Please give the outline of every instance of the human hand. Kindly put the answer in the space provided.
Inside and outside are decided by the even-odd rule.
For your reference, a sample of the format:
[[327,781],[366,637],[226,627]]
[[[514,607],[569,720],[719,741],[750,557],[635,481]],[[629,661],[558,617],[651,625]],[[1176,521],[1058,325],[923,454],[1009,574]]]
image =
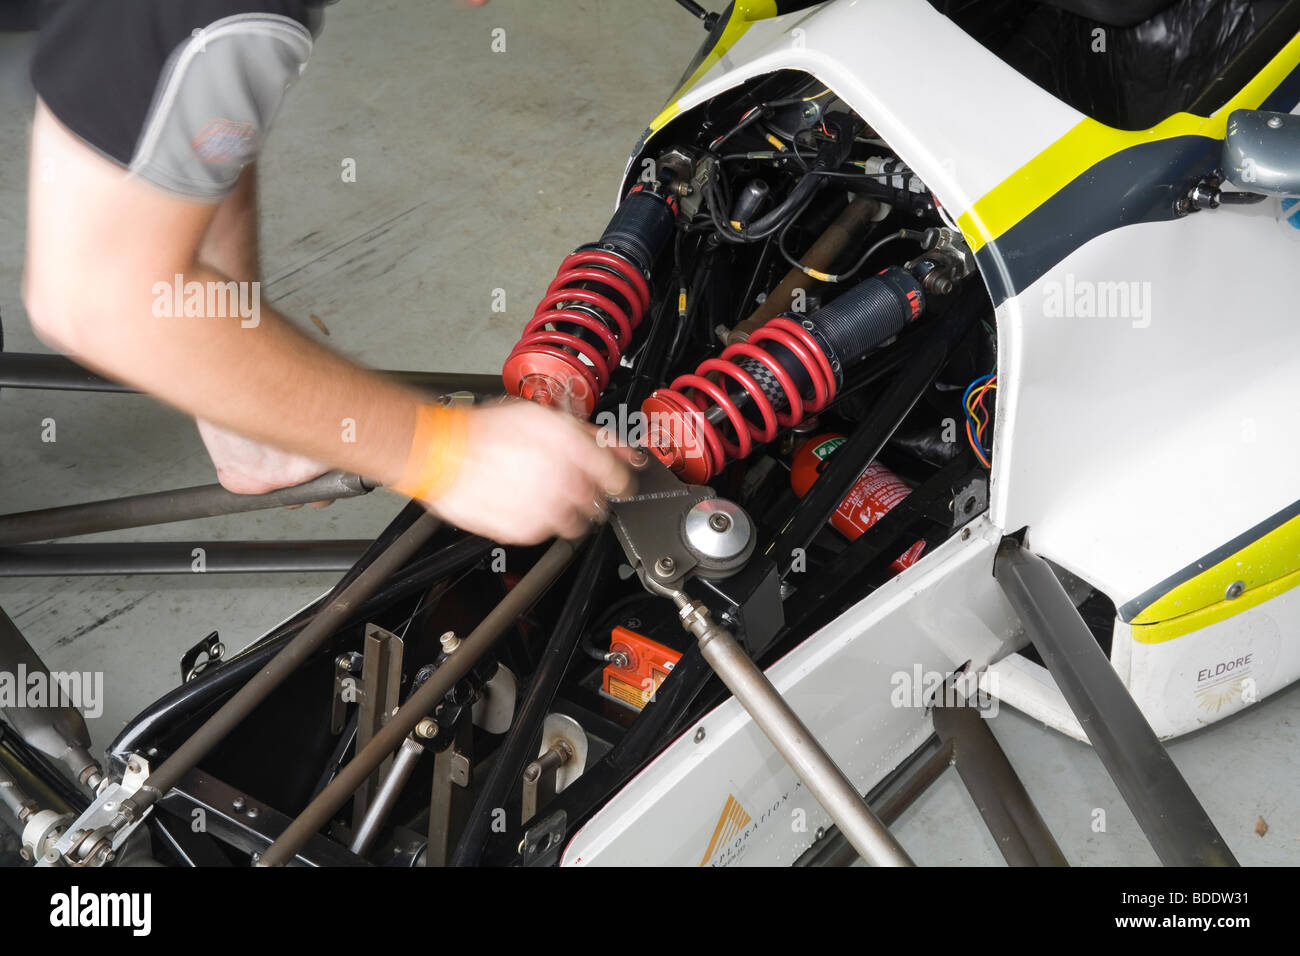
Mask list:
[[528,402],[514,401],[467,410],[465,454],[450,489],[426,506],[451,524],[506,544],[533,544],[554,536],[573,538],[584,534],[590,522],[604,517],[606,498],[627,495],[632,487],[632,473],[618,450],[597,445],[595,429],[576,420],[572,416]]
[[[255,441],[201,419],[197,419],[198,430],[210,457],[216,467],[218,480],[226,490],[239,494],[256,495],[306,482],[327,472],[328,467],[305,457]],[[318,508],[331,502],[316,502]]]

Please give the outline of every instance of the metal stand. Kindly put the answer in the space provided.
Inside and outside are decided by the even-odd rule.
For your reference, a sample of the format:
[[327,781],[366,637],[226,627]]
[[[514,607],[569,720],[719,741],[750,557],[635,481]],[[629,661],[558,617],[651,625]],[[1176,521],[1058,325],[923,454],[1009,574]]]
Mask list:
[[[0,577],[83,575],[194,573],[195,548],[203,549],[204,571],[215,573],[339,571],[348,569],[367,545],[361,541],[113,543],[31,546],[32,542],[353,497],[369,493],[376,485],[361,476],[332,472],[305,483],[259,495],[237,495],[216,484],[111,499],[0,516],[0,545],[29,545],[25,547],[0,548]],[[62,355],[0,352],[0,388],[10,388],[135,394],[134,389],[96,374]],[[379,373],[411,387],[437,394],[468,393],[476,400],[497,396],[503,391],[498,375],[383,370]]]
[[1009,537],[1002,541],[994,565],[994,574],[1099,757],[1163,864],[1173,866],[1234,866],[1238,864],[1213,823],[1128,692],[1048,564]]

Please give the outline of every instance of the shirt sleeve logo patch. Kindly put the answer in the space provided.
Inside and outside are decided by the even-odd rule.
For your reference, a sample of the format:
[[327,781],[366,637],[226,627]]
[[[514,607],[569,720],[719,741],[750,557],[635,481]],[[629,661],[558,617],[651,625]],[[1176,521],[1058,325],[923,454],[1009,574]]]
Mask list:
[[255,129],[251,123],[223,118],[219,118],[207,126],[193,141],[193,151],[204,163],[221,163],[233,160],[242,160],[252,154]]

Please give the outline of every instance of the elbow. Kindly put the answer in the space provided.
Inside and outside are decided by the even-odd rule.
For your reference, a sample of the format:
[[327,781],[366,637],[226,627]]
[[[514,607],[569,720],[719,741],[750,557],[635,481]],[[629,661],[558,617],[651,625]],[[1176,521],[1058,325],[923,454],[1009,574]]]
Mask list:
[[39,339],[50,348],[68,354],[77,354],[85,349],[86,329],[89,318],[88,306],[79,290],[70,288],[68,283],[59,281],[46,270],[35,268],[29,263],[22,280],[22,300],[33,330]]

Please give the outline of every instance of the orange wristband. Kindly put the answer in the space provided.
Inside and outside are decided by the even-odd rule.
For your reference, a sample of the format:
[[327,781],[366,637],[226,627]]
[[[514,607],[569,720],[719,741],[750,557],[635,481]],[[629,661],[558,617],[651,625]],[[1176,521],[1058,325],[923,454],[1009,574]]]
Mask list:
[[465,455],[468,413],[465,409],[441,404],[421,404],[418,411],[415,431],[409,460],[401,478],[391,486],[392,490],[419,500],[433,501],[445,494],[455,482]]

